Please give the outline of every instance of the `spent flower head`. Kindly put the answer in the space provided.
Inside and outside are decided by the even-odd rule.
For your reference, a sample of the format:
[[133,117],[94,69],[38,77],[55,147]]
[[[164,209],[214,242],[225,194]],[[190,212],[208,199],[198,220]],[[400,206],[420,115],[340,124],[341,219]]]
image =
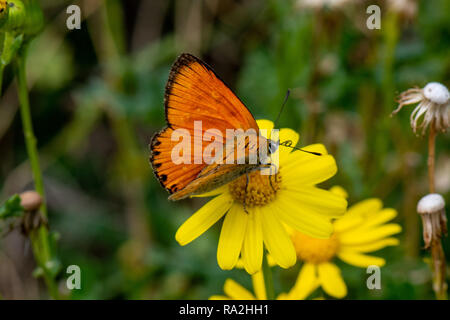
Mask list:
[[447,220],[445,210],[445,200],[441,195],[436,193],[432,193],[422,197],[418,203],[417,207],[417,211],[420,215],[422,219],[423,227],[423,236],[425,244],[425,248],[429,248],[433,241],[439,241],[443,234],[447,234]]
[[450,110],[450,95],[447,87],[437,82],[430,82],[423,88],[413,88],[401,93],[398,100],[399,104],[398,108],[391,113],[393,115],[399,112],[405,105],[418,104],[411,114],[410,119],[411,126],[416,134],[418,129],[422,129],[422,134],[424,134],[426,130],[432,122],[436,130],[445,131],[450,125],[450,118],[449,114]]

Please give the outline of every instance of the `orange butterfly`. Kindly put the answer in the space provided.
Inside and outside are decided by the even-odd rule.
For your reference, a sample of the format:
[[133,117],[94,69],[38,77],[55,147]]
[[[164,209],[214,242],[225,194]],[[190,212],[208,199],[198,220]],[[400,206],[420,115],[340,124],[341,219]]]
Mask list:
[[[167,127],[154,135],[150,144],[151,151],[150,160],[154,172],[161,184],[170,194],[169,199],[176,200],[203,193],[213,190],[237,178],[254,170],[271,166],[268,162],[269,155],[276,150],[278,144],[272,140],[266,139],[259,134],[259,128],[252,114],[240,100],[224,83],[208,65],[192,55],[184,53],[176,60],[171,69],[168,81],[166,85],[164,102]],[[224,151],[217,154],[211,164],[199,159],[191,152],[184,152],[185,161],[180,163],[173,160],[173,153],[178,142],[174,140],[174,134],[177,130],[187,133],[192,137],[189,147],[194,150],[200,150],[201,155],[212,142],[204,139],[205,133],[213,132],[214,142]],[[241,139],[233,140],[232,150],[226,149],[226,144],[218,139],[226,136],[227,129],[244,130],[253,129],[257,139],[251,139],[248,135]],[[238,148],[244,148],[244,163],[237,158]],[[261,155],[259,146],[268,146]],[[258,160],[253,163],[247,160],[254,156]],[[196,127],[196,121],[201,121],[201,128]],[[229,161],[231,156],[233,161]]]

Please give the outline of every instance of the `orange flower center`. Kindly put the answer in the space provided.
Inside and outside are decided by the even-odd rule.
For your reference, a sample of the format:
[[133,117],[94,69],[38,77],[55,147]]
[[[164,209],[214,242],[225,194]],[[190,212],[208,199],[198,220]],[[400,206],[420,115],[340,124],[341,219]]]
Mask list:
[[229,190],[234,200],[244,203],[247,207],[258,206],[263,206],[274,200],[276,193],[280,188],[281,181],[280,170],[274,175],[262,175],[259,170],[248,173],[248,186],[247,183],[247,179],[246,175],[241,176],[229,184]]
[[339,241],[336,233],[333,233],[329,239],[320,239],[311,237],[302,233],[296,231],[292,236],[292,240],[297,254],[298,259],[309,263],[318,264],[329,261],[336,255],[339,249]]

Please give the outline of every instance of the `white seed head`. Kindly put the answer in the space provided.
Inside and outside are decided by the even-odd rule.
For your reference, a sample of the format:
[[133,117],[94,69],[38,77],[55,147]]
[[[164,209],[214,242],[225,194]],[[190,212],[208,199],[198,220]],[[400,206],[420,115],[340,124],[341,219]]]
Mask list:
[[439,212],[444,209],[445,205],[445,200],[440,194],[434,193],[425,196],[421,198],[417,205],[417,212],[420,214],[432,214],[438,212]]
[[446,87],[440,83],[436,82],[429,82],[423,89],[423,93],[425,97],[426,98],[434,103],[442,105],[447,103],[450,97],[449,91],[448,91],[447,87]]

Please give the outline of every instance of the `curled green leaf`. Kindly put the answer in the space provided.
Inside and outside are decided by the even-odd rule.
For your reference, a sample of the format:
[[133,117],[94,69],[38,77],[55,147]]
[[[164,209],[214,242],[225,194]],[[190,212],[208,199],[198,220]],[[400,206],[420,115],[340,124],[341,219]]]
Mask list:
[[6,199],[5,203],[0,206],[0,219],[5,219],[13,217],[18,217],[22,216],[24,212],[24,208],[21,205],[21,199],[19,195],[15,194],[7,200]]
[[1,42],[0,49],[1,47],[0,54],[0,67],[4,68],[7,65],[11,62],[20,48],[23,42],[23,36],[22,34],[15,36],[12,32],[7,32],[0,37]]

